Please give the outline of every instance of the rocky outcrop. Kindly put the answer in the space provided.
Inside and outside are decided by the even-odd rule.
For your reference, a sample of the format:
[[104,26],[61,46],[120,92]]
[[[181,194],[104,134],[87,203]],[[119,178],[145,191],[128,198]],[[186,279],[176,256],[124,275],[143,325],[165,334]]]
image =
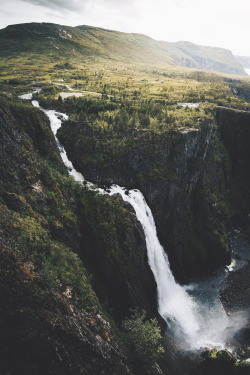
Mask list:
[[42,155],[47,157],[50,161],[55,163],[60,171],[66,171],[60,157],[53,135],[50,129],[49,121],[43,113],[38,112],[31,106],[27,108],[21,105],[16,106],[11,102],[5,102],[0,107],[0,157],[1,161],[0,168],[0,185],[7,184],[15,186],[36,183],[41,177],[43,168],[35,151],[37,149]]
[[234,272],[230,273],[226,281],[226,285],[225,289],[221,293],[221,299],[224,307],[228,314],[232,314],[237,313],[240,311],[245,311],[245,316],[246,322],[240,331],[236,333],[235,340],[241,345],[241,349],[236,353],[243,358],[249,358],[249,350],[248,350],[250,339],[250,261],[244,267]]
[[250,368],[250,364],[246,361],[239,361],[227,350],[222,350],[218,351],[216,348],[211,351],[207,351],[203,353],[203,361],[200,367],[202,374],[206,375],[210,375],[211,373],[215,375],[225,374],[232,375],[248,375]]
[[241,310],[248,311],[250,312],[250,263],[249,263],[239,270],[231,273],[230,274],[227,280],[227,285],[226,289],[222,293],[223,297],[224,295],[223,302],[225,307],[227,311],[233,312]]
[[82,235],[81,245],[82,251],[82,255],[86,261],[90,270],[95,276],[93,282],[94,288],[102,303],[110,305],[113,311],[113,316],[119,321],[129,314],[129,309],[138,307],[144,309],[153,315],[157,315],[156,284],[151,270],[148,264],[146,244],[144,234],[133,209],[129,204],[124,203],[120,195],[109,198],[105,198],[89,192],[86,196],[86,200],[82,201],[82,205],[80,209],[82,217],[81,231]]
[[103,317],[98,308],[88,311],[79,307],[76,299],[72,297],[70,287],[62,293],[56,293],[49,291],[42,303],[35,289],[37,282],[34,276],[32,277],[33,270],[21,259],[14,256],[12,252],[2,248],[0,256],[1,271],[0,275],[1,287],[1,317],[0,330],[1,334],[0,347],[0,372],[4,374],[10,373],[14,375],[35,374],[51,374],[56,375],[81,374],[92,375],[101,373],[105,375],[116,374],[127,375],[131,374],[127,366],[127,359],[112,334],[110,325]]

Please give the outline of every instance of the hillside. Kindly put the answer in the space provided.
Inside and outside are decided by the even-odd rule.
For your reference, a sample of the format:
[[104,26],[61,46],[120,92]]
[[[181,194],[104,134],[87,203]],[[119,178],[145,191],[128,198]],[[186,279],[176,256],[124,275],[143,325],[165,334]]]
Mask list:
[[27,58],[26,65],[32,65],[33,59],[39,59],[40,62],[53,62],[67,58],[72,61],[75,60],[82,63],[89,62],[100,62],[105,61],[136,64],[142,64],[167,66],[174,65],[215,71],[224,73],[233,74],[246,75],[241,63],[235,58],[229,50],[218,48],[201,46],[186,42],[171,43],[167,42],[157,41],[145,35],[120,32],[87,26],[70,27],[47,23],[31,23],[27,24],[12,25],[0,30],[0,57],[10,59],[21,58]]
[[231,51],[226,49],[206,46],[198,45],[184,41],[175,43],[163,42],[162,41],[162,45],[166,47],[166,51],[172,50],[175,57],[174,58],[175,65],[205,70],[209,70],[224,73],[241,74],[245,75],[245,71],[242,71],[242,67],[233,55]]
[[250,57],[248,56],[236,56],[237,59],[245,68],[250,69]]

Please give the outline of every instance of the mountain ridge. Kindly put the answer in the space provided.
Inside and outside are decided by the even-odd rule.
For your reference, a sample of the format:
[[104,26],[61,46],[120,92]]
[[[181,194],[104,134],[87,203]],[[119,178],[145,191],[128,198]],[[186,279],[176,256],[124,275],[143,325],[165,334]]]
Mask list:
[[85,59],[93,62],[101,60],[112,60],[110,61],[132,64],[142,64],[168,66],[179,66],[191,68],[215,71],[222,73],[230,74],[247,75],[242,64],[233,55],[231,51],[223,48],[203,46],[197,45],[191,42],[182,41],[176,42],[158,41],[146,35],[138,33],[128,33],[86,25],[82,25],[74,27],[61,25],[50,23],[23,23],[25,24],[10,25],[5,28],[0,30],[0,57],[8,58],[22,54],[27,54],[34,53],[40,56],[44,54],[48,55],[51,60],[69,58]]

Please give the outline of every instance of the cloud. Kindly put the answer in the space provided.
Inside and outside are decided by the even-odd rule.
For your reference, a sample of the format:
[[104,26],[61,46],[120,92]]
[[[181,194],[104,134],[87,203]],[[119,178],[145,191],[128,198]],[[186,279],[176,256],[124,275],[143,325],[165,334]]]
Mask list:
[[135,0],[128,0],[124,2],[123,0],[21,0],[29,4],[40,6],[51,9],[55,10],[62,11],[68,10],[76,12],[83,12],[83,11],[101,7],[102,8],[115,9],[120,10],[118,9],[126,8],[137,1]]
[[180,8],[181,6],[181,8],[186,7],[190,7],[194,5],[200,1],[198,0],[170,0],[172,4],[173,4]]
[[83,25],[89,25],[128,32],[143,33],[156,39],[169,41],[188,40],[198,44],[218,46],[228,48],[239,54],[250,55],[250,47],[246,41],[250,31],[249,15],[250,11],[250,0],[237,0],[237,3],[226,0],[212,0],[208,1],[192,0],[0,0],[0,27],[4,27],[10,24],[29,22],[49,22],[72,26]]
[[25,2],[29,3],[33,5],[36,5],[51,9],[55,9],[61,11],[65,10],[76,11],[83,10],[87,7],[90,2],[91,4],[91,0],[83,0],[85,1],[79,0],[22,0]]
[[[0,28],[6,27],[8,25],[21,23],[38,22],[43,22],[64,23],[65,16],[60,12],[55,9],[47,8],[42,6],[31,4],[31,2],[24,1],[18,0],[1,0],[0,9]],[[68,13],[73,13],[72,11]]]

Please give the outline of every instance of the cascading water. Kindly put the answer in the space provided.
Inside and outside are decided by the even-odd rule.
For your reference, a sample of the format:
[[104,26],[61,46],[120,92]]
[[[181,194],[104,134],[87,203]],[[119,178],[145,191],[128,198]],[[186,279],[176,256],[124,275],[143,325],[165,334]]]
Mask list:
[[[63,146],[59,141],[56,135],[56,134],[58,130],[61,126],[62,120],[59,119],[61,118],[66,121],[69,117],[65,114],[57,112],[53,110],[48,110],[42,109],[43,111],[48,117],[50,121],[51,129],[55,137],[56,142],[59,149],[60,154],[63,161],[68,170],[68,173],[75,178],[75,180],[82,183],[84,180],[84,178],[81,173],[77,172],[74,168],[71,161],[68,158],[65,150]],[[32,104],[34,107],[41,108],[39,105],[38,101],[34,100],[33,99]]]
[[125,191],[127,190],[114,184],[110,189],[110,195],[119,193],[122,197],[124,201],[129,202],[134,208],[136,213],[137,219],[141,222],[145,235],[147,247],[148,261],[157,284],[158,302],[158,309],[160,314],[167,322],[173,334],[178,340],[184,348],[194,348],[198,349],[202,347],[212,347],[224,348],[227,341],[234,333],[241,328],[245,320],[244,314],[238,314],[229,318],[226,313],[220,301],[218,289],[211,285],[215,280],[205,281],[199,284],[183,287],[176,282],[171,271],[167,255],[159,242],[153,216],[141,192],[137,190]]
[[[183,287],[176,282],[171,271],[167,255],[159,242],[153,217],[151,211],[146,202],[141,192],[137,190],[127,190],[117,185],[113,185],[109,190],[109,195],[120,194],[125,202],[129,202],[134,208],[137,218],[141,222],[145,235],[148,257],[148,261],[155,278],[157,284],[158,304],[159,313],[167,322],[170,329],[183,347],[190,349],[198,348],[206,346],[224,348],[228,338],[234,334],[245,322],[244,314],[229,318],[226,314],[220,301],[218,289],[214,285],[214,279],[199,282],[189,286]],[[87,184],[89,188],[97,190],[101,193],[105,192],[101,189],[96,189],[92,183],[86,182],[82,174],[76,171],[68,158],[65,150],[63,146],[56,137],[56,132],[60,128],[62,120],[68,119],[67,115],[51,110],[45,110],[40,107],[38,101],[32,101],[33,105],[43,110],[48,117],[63,161],[68,169],[70,175],[74,177],[76,181]]]
[[196,305],[192,299],[188,294],[175,280],[171,271],[167,255],[159,242],[153,217],[151,211],[146,202],[141,192],[137,190],[131,190],[127,193],[125,189],[115,185],[110,188],[110,195],[119,193],[122,196],[123,200],[129,202],[134,208],[138,219],[141,223],[145,234],[147,248],[148,262],[156,280],[158,297],[158,307],[160,315],[171,325],[171,318],[175,320],[172,323],[184,333],[187,338],[194,334],[199,330],[199,325],[196,319]]

